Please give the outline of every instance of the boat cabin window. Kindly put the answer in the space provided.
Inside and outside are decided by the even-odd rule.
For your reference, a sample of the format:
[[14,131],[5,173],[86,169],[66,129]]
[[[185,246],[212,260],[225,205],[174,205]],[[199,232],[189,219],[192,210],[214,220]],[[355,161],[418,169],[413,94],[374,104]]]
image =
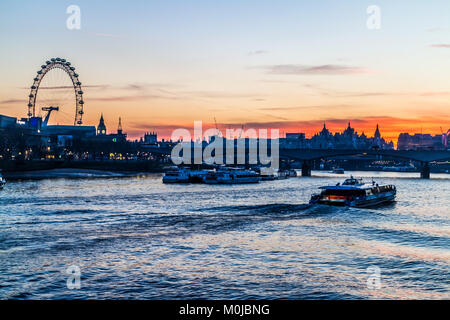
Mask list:
[[349,178],[351,179],[346,179],[343,184],[344,185],[359,185],[363,184],[362,179],[361,179]]
[[345,196],[361,196],[365,195],[365,190],[349,190],[331,189],[327,189],[322,193],[325,195]]
[[378,186],[370,189],[372,192],[374,194],[387,192],[391,192],[391,191],[395,190],[395,187],[391,185],[386,185],[388,186]]

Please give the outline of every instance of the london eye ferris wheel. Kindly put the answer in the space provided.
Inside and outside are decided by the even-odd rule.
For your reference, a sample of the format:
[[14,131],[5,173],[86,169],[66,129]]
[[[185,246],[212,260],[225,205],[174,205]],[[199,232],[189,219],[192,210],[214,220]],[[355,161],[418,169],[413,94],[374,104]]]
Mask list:
[[82,125],[82,120],[84,113],[83,109],[84,105],[82,85],[75,67],[68,61],[62,58],[52,58],[44,63],[37,72],[32,84],[28,103],[28,118],[37,117],[41,117],[41,111],[48,112],[43,122],[44,126],[49,122],[50,114],[55,111],[52,116],[51,122],[57,124],[62,124],[73,123],[75,125]]

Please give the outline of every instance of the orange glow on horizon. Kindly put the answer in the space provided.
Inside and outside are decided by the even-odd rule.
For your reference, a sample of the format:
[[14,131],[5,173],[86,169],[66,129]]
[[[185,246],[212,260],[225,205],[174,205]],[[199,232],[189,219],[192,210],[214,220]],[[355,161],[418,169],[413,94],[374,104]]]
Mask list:
[[[399,133],[407,133],[411,134],[420,133],[435,135],[441,134],[439,124],[436,119],[431,119],[418,123],[417,120],[410,119],[374,118],[375,119],[350,120],[351,127],[360,135],[363,133],[369,138],[374,136],[377,124],[379,125],[380,131],[383,138],[388,142],[393,141],[396,146]],[[243,124],[245,131],[251,129],[267,129],[270,135],[270,129],[278,129],[280,138],[284,138],[287,133],[301,132],[305,133],[306,138],[310,138],[321,131],[324,123],[329,131],[333,133],[342,132],[348,127],[348,120],[330,121],[318,121],[302,122],[271,123],[273,122],[247,123]],[[141,126],[124,128],[130,140],[138,139],[143,136],[145,132],[154,131],[158,134],[158,139],[170,140],[174,130],[181,128],[189,130],[193,136],[193,122],[187,122],[176,124],[149,124],[144,126],[150,129],[144,130]],[[225,135],[227,129],[232,129],[236,130],[242,128],[242,124],[234,124],[218,123],[218,129]],[[206,130],[215,128],[215,123],[211,123],[203,122],[203,134]]]

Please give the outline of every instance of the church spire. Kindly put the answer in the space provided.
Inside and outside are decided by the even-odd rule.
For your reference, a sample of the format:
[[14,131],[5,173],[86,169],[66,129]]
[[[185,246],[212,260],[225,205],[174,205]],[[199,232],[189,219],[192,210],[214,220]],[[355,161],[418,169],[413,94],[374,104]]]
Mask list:
[[117,134],[120,134],[118,135],[122,134],[123,130],[122,129],[121,117],[119,117],[119,121],[118,125]]
[[99,123],[97,127],[97,135],[106,135],[106,127],[104,121],[103,114],[102,112],[101,117]]
[[381,135],[379,129],[379,125],[377,124],[376,130],[374,136],[374,137],[379,139],[380,137],[381,139]]
[[326,125],[324,121],[324,126],[322,130],[319,134],[322,136],[328,136],[330,133],[328,129],[327,130]]

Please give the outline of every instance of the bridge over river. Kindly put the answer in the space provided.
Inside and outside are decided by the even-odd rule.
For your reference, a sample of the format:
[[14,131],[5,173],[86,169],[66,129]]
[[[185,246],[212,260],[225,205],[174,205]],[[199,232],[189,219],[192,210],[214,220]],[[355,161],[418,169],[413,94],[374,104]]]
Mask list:
[[[346,156],[365,155],[381,157],[379,159],[387,159],[410,160],[418,162],[421,164],[421,178],[428,179],[430,178],[430,170],[429,163],[437,161],[450,161],[450,151],[440,150],[421,150],[417,151],[407,150],[361,150],[351,149],[347,150],[331,149],[290,149],[280,148],[279,151],[280,158],[296,160],[302,162],[302,176],[311,176],[312,161],[317,160]],[[169,156],[171,153],[171,148],[161,148],[156,147],[150,148],[147,151],[155,154]]]
[[377,156],[384,159],[389,158],[389,159],[410,160],[418,162],[421,164],[421,178],[430,179],[430,171],[429,162],[450,160],[450,151],[438,150],[423,150],[417,151],[407,150],[355,150],[319,149],[280,149],[280,157],[285,158],[298,160],[303,162],[302,171],[303,176],[311,176],[311,167],[312,161],[317,160],[344,156],[367,155]]

